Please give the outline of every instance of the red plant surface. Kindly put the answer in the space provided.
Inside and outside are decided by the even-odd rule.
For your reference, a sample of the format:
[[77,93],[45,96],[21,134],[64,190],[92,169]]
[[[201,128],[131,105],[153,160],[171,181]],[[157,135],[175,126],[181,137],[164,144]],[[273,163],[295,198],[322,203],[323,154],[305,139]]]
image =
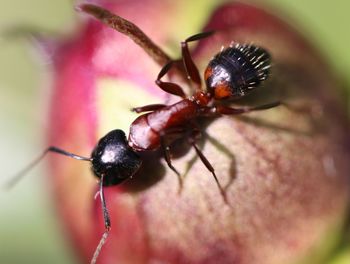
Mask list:
[[[316,50],[293,28],[265,9],[241,2],[230,2],[214,10],[201,30],[213,29],[217,31],[215,35],[198,43],[192,53],[201,73],[213,55],[233,41],[241,43],[252,43],[265,48],[271,53],[273,64],[269,81],[258,91],[240,103],[256,105],[262,102],[267,103],[276,98],[287,104],[277,108],[235,117],[223,117],[203,123],[203,151],[215,168],[220,182],[226,189],[228,204],[224,202],[211,175],[191,150],[184,148],[174,160],[174,166],[184,174],[184,187],[179,195],[177,177],[164,163],[159,153],[146,153],[144,166],[137,175],[121,186],[105,188],[107,205],[111,214],[112,230],[97,263],[181,263],[260,264],[301,263],[312,257],[316,264],[334,246],[327,238],[331,233],[336,237],[340,236],[349,195],[348,174],[349,147],[347,137],[347,124],[337,91],[336,79]],[[132,106],[164,102],[168,97],[153,83],[161,67],[128,38],[83,14],[78,14],[86,19],[74,36],[59,43],[54,56],[54,90],[51,107],[49,143],[85,156],[89,154],[99,138],[112,129],[123,128],[128,134],[128,126],[137,115],[128,112]],[[70,235],[72,243],[85,263],[89,261],[104,230],[100,201],[94,199],[98,184],[84,162],[79,162],[55,155],[50,161],[53,175],[54,192],[59,212]],[[99,4],[136,24],[160,46],[165,48],[172,41],[178,42],[187,36],[172,33],[181,17],[180,7],[184,7],[186,1],[146,1],[98,1]]]

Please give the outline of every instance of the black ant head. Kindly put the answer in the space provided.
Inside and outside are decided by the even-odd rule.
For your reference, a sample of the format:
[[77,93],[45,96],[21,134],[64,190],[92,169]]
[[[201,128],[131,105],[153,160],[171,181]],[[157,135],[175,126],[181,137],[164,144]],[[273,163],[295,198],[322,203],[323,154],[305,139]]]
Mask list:
[[116,185],[133,176],[137,171],[140,167],[142,163],[141,159],[137,153],[128,145],[125,134],[122,130],[117,129],[111,131],[99,140],[98,144],[94,149],[91,155],[92,163],[92,169],[95,175],[99,178],[103,177],[103,185],[106,186]]

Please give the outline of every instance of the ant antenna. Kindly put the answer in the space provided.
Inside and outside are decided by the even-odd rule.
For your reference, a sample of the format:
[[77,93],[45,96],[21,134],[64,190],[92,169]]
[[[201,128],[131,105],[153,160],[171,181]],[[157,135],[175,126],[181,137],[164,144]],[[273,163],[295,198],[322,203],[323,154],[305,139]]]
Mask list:
[[100,180],[100,184],[99,193],[101,201],[102,206],[102,210],[104,219],[105,231],[103,234],[91,260],[90,264],[95,264],[103,246],[105,243],[109,234],[109,232],[111,229],[111,223],[109,213],[107,208],[105,199],[104,194],[104,190],[103,186],[104,178],[105,175],[102,175]]
[[66,151],[56,147],[52,146],[50,146],[37,158],[24,168],[16,174],[4,185],[5,189],[10,189],[24,176],[36,165],[45,157],[47,153],[51,152],[67,156],[74,159],[78,160],[89,161],[93,161],[91,160],[93,159],[80,156]]
[[[10,189],[24,176],[35,166],[50,152],[56,153],[62,155],[78,160],[87,161],[92,161],[92,158],[83,157],[53,146],[49,146],[44,152],[16,174],[4,185],[5,189]],[[103,246],[105,244],[111,228],[111,222],[104,195],[104,176],[106,175],[101,175],[99,191],[95,194],[95,199],[99,194],[101,202],[105,228],[105,232],[103,234],[91,260],[91,264],[95,264]]]

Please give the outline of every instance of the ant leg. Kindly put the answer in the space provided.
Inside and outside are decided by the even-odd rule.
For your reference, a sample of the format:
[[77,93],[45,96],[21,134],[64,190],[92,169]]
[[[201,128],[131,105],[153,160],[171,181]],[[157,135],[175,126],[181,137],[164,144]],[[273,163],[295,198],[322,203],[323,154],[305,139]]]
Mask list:
[[56,147],[52,146],[50,146],[37,158],[24,168],[15,175],[14,175],[12,179],[5,184],[5,188],[8,189],[12,188],[23,176],[37,164],[45,157],[47,153],[51,152],[66,156],[73,158],[77,160],[88,161],[93,161],[91,160],[93,159],[80,156],[66,151]]
[[161,78],[168,73],[171,68],[174,64],[174,61],[169,61],[168,63],[164,65],[164,66],[159,73],[155,82],[162,90],[168,93],[179,96],[183,98],[187,97],[186,96],[182,88],[178,85],[174,83],[169,82],[165,82],[161,81]]
[[163,104],[149,104],[151,105],[147,105],[139,107],[132,108],[131,111],[138,113],[144,112],[155,111],[165,107],[167,105]]
[[161,139],[161,147],[163,151],[164,157],[166,161],[169,168],[175,172],[178,178],[179,182],[179,193],[181,192],[183,185],[182,178],[180,174],[172,164],[171,159],[170,152],[170,148],[165,142],[164,136],[162,136]]
[[188,44],[190,42],[199,40],[208,37],[214,33],[213,31],[208,31],[210,32],[205,32],[201,33],[191,36],[184,41],[181,42],[181,46],[183,62],[187,75],[188,79],[192,80],[198,87],[199,90],[201,87],[201,80],[199,72],[197,67],[194,63],[190,53],[189,51]]
[[100,184],[99,193],[102,206],[102,209],[104,221],[105,230],[103,234],[97,247],[96,248],[93,256],[90,263],[93,264],[95,264],[103,246],[105,243],[109,234],[109,232],[111,229],[111,223],[110,218],[106,204],[104,194],[104,188],[103,184],[104,180],[104,176],[103,174],[100,180]]
[[259,106],[251,107],[234,108],[230,107],[222,106],[215,106],[213,110],[214,110],[214,113],[216,113],[224,115],[236,115],[250,112],[255,111],[266,110],[281,105],[281,102],[277,101],[278,102],[275,102]]
[[192,137],[189,138],[189,142],[194,148],[196,152],[196,153],[202,162],[206,167],[212,174],[218,187],[221,194],[225,202],[226,203],[227,203],[227,199],[226,194],[224,190],[220,184],[218,180],[216,175],[215,170],[211,164],[198,147],[196,143],[195,142],[195,137],[193,134]]

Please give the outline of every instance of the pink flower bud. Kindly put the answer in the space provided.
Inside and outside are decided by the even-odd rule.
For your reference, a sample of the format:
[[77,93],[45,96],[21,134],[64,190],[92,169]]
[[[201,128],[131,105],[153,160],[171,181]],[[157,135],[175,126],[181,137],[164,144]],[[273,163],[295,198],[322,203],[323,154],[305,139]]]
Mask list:
[[[201,31],[216,30],[215,34],[193,45],[193,56],[202,76],[207,63],[220,49],[234,43],[253,43],[266,49],[272,56],[271,74],[266,83],[243,100],[232,102],[241,105],[259,105],[278,100],[284,104],[272,109],[240,115],[200,120],[202,133],[201,149],[214,168],[227,197],[227,204],[223,199],[211,174],[192,150],[184,144],[173,158],[173,165],[183,174],[183,187],[180,194],[177,176],[166,165],[160,153],[145,153],[143,167],[135,176],[122,185],[105,188],[106,200],[112,223],[112,229],[98,259],[98,263],[182,263],[259,264],[302,263],[311,257],[316,264],[335,246],[326,239],[331,234],[339,238],[349,197],[349,150],[347,123],[338,93],[336,79],[320,55],[295,29],[265,10],[248,4],[230,2],[214,10]],[[59,45],[54,56],[54,78],[49,143],[88,157],[99,138],[112,129],[121,128],[127,133],[130,125],[137,116],[130,108],[143,105],[165,102],[170,98],[153,83],[161,68],[144,51],[125,35],[114,31],[86,14],[79,13],[86,20],[72,37]],[[90,260],[104,230],[100,199],[93,199],[99,185],[86,164],[55,155],[51,158],[54,192],[60,214],[73,244],[85,264]],[[181,9],[185,1],[147,1],[120,1],[101,3],[104,7],[139,26],[156,44],[167,50],[174,48],[174,53],[179,54],[180,45],[173,45],[185,38],[178,29],[173,33],[181,17]],[[187,89],[186,85],[174,75],[174,79]]]

